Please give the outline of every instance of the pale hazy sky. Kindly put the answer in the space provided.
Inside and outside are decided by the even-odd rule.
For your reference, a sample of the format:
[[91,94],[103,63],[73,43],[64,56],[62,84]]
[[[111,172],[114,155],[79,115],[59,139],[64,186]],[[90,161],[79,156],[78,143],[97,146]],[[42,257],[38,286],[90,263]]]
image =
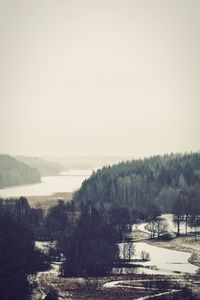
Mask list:
[[37,155],[69,155],[104,154],[144,156],[159,153],[200,150],[200,0],[0,0],[0,152],[14,154]]

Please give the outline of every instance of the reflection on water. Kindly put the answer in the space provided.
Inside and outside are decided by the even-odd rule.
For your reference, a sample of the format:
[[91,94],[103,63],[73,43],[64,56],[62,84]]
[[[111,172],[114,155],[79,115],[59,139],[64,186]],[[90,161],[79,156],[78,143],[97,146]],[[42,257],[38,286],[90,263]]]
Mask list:
[[[167,249],[154,246],[148,244],[143,242],[134,243],[135,247],[135,251],[131,259],[137,259],[141,257],[141,252],[144,251],[150,253],[150,261],[142,262],[138,262],[134,264],[138,264],[143,266],[142,267],[130,268],[115,268],[113,271],[118,274],[128,274],[132,273],[143,274],[141,273],[148,274],[184,274],[188,273],[193,274],[198,270],[198,267],[193,265],[188,262],[188,260],[191,255],[191,253]],[[121,249],[121,245],[120,246]]]
[[59,175],[55,176],[46,176],[41,178],[41,182],[36,184],[16,186],[2,189],[0,189],[0,197],[6,198],[10,197],[31,196],[35,196],[50,195],[55,193],[66,192],[72,192],[77,189],[81,186],[82,182],[90,176],[92,172],[91,170],[71,170],[64,172]]

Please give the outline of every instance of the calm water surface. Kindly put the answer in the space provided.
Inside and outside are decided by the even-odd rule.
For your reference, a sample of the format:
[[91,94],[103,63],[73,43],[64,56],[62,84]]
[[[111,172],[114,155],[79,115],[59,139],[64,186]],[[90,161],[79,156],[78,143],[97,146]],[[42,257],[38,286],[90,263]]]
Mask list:
[[[198,267],[189,263],[188,260],[191,255],[191,253],[173,250],[163,248],[150,245],[144,242],[139,242],[135,243],[135,250],[132,258],[141,258],[141,252],[144,251],[149,253],[150,257],[150,261],[145,262],[141,262],[135,263],[141,265],[144,267],[132,268],[120,268],[114,269],[115,273],[121,273],[126,274],[130,273],[147,274],[186,274],[186,273],[190,274],[194,274],[198,269]],[[121,249],[122,247],[120,244],[119,246]]]
[[36,184],[16,186],[2,189],[0,189],[0,197],[6,198],[10,197],[31,196],[50,195],[55,193],[64,192],[72,192],[80,187],[83,181],[86,179],[92,174],[92,170],[71,170],[64,172],[59,175],[55,176],[46,176],[41,178],[41,182]]

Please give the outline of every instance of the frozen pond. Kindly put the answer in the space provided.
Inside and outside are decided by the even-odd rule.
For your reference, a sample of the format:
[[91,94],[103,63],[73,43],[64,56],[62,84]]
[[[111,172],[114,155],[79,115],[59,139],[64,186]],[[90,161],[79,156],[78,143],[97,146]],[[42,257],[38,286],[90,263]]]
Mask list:
[[[116,269],[115,272],[118,273],[122,272],[123,273],[133,273],[156,274],[175,274],[173,273],[182,274],[187,274],[185,273],[194,274],[198,269],[198,267],[193,265],[188,262],[188,260],[191,255],[191,253],[184,252],[167,249],[150,245],[146,243],[142,242],[133,243],[135,248],[132,258],[141,258],[141,252],[144,251],[150,254],[150,261],[134,263],[139,264],[144,267],[130,268],[126,268]],[[120,248],[122,247],[120,243]]]
[[91,170],[71,170],[64,172],[59,175],[55,176],[46,176],[41,178],[41,182],[39,183],[28,185],[23,185],[5,188],[4,189],[0,189],[0,197],[6,198],[10,197],[31,196],[35,196],[50,195],[55,193],[64,192],[72,192],[77,189],[81,186],[82,182],[90,176],[92,172]]

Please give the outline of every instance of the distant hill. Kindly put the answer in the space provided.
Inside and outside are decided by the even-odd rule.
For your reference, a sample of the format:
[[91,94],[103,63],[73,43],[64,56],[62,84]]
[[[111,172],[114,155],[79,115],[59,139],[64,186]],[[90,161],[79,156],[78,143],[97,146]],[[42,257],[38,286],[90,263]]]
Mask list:
[[11,186],[24,184],[35,183],[40,182],[40,176],[37,170],[36,169],[29,166],[22,162],[21,162],[14,158],[8,155],[0,155],[0,188]]
[[68,156],[64,157],[43,157],[43,159],[50,161],[56,162],[65,166],[66,168],[71,169],[93,169],[100,168],[106,165],[111,165],[124,161],[125,161],[137,158],[136,157],[130,156]]
[[16,159],[32,167],[37,169],[37,170],[41,176],[45,176],[56,175],[67,169],[66,167],[56,162],[48,161],[37,157],[21,156],[17,156]]

